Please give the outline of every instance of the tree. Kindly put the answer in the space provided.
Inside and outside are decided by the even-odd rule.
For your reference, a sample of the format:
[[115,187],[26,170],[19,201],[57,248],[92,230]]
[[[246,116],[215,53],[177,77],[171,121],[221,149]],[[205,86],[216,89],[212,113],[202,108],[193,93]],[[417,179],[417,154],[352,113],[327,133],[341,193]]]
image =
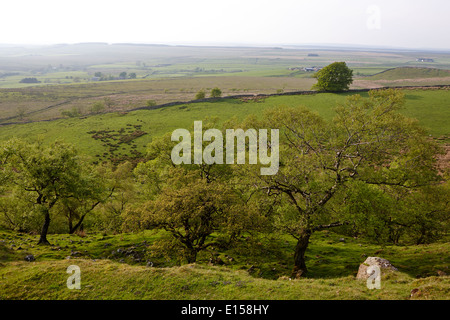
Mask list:
[[371,185],[363,183],[355,183],[351,186],[346,196],[344,210],[345,219],[352,222],[349,226],[342,230],[352,236],[364,237],[381,244],[391,243],[395,244],[404,243],[424,244],[439,240],[446,234],[450,217],[450,195],[447,182],[443,183],[427,185],[415,188],[406,188],[398,186],[382,185]]
[[61,115],[66,116],[71,118],[78,117],[82,115],[81,109],[76,107],[74,107],[70,110],[67,110],[61,111]]
[[196,100],[203,99],[206,97],[205,91],[203,90],[199,90],[201,91],[198,91],[195,97]]
[[353,70],[348,68],[345,62],[335,62],[331,64],[318,71],[314,76],[317,80],[317,82],[312,89],[317,89],[320,91],[326,91],[337,92],[344,91],[349,89],[349,85],[353,82]]
[[216,98],[220,97],[222,95],[222,91],[218,88],[216,87],[212,89],[211,92],[211,97]]
[[95,167],[85,162],[80,170],[84,178],[78,181],[79,185],[76,192],[75,192],[69,197],[62,197],[60,201],[61,213],[67,217],[69,235],[79,230],[82,229],[83,223],[87,215],[91,213],[98,205],[104,203],[110,198],[111,198],[119,182],[110,178],[113,174],[110,169],[103,166]]
[[130,206],[140,201],[139,197],[140,193],[136,187],[135,178],[133,175],[133,170],[134,166],[130,161],[120,163],[113,171],[106,167],[104,175],[108,177],[109,190],[111,190],[110,196],[106,202],[101,204],[96,221],[101,229],[115,232],[132,231],[133,227],[127,225],[128,221],[124,220],[124,214]]
[[31,78],[24,78],[18,82],[22,83],[41,83],[41,81],[39,81],[35,78],[33,77],[29,77]]
[[184,249],[187,262],[192,263],[196,261],[198,253],[217,243],[210,238],[211,234],[226,226],[229,220],[237,210],[233,210],[236,196],[226,184],[218,182],[209,182],[203,178],[195,171],[186,171],[178,168],[171,170],[170,179],[162,191],[154,201],[148,202],[145,209],[146,213],[144,220],[148,227],[157,227],[166,230],[175,238],[177,243]]
[[[140,189],[148,200],[142,207],[128,213],[130,220],[138,220],[139,228],[160,228],[169,232],[173,241],[177,247],[181,248],[188,263],[195,262],[199,252],[207,250],[218,243],[211,235],[216,233],[227,238],[230,244],[244,230],[251,230],[261,227],[262,223],[257,211],[246,204],[248,197],[246,190],[238,189],[239,185],[234,182],[231,166],[218,164],[185,164],[175,165],[172,161],[171,156],[172,150],[176,143],[171,140],[171,135],[169,134],[152,142],[148,151],[148,161],[137,166],[135,172],[141,185]],[[217,119],[206,120],[202,128],[205,131],[215,126]],[[208,142],[203,142],[205,147]]]
[[434,157],[439,147],[427,138],[416,122],[405,117],[396,112],[403,102],[403,96],[401,92],[393,90],[371,91],[367,100],[357,95],[349,97],[345,105],[336,107],[336,117],[331,121],[326,121],[316,114],[305,108],[280,108],[269,111],[265,116],[262,126],[280,128],[280,168],[275,176],[262,176],[254,173],[254,184],[270,196],[278,196],[279,200],[276,223],[277,227],[293,236],[297,241],[294,253],[294,262],[293,277],[298,277],[307,272],[305,257],[311,235],[315,232],[349,223],[342,215],[339,208],[344,206],[344,200],[349,186],[357,181],[372,185],[389,185],[412,189],[438,180]]
[[3,144],[2,152],[7,159],[6,163],[3,167],[4,174],[11,189],[17,189],[23,193],[26,193],[32,201],[32,211],[44,219],[38,244],[48,244],[47,235],[51,220],[51,211],[58,202],[63,199],[68,199],[84,195],[89,192],[91,182],[83,168],[86,167],[84,162],[78,157],[77,152],[72,146],[61,142],[55,142],[49,146],[45,146],[41,143],[27,143],[18,139],[14,139]]
[[113,100],[109,97],[105,97],[103,101],[107,108],[107,110],[112,110],[112,108],[114,105],[115,104]]
[[97,114],[98,113],[102,112],[105,108],[105,104],[101,101],[97,101],[93,103],[91,109],[91,113]]

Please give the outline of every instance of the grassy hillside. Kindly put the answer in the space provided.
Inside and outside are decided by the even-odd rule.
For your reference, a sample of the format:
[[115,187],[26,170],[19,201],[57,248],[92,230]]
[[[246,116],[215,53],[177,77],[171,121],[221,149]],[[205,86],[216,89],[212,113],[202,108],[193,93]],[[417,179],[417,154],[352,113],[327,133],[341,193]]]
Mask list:
[[[217,117],[220,123],[234,116],[241,120],[250,114],[260,115],[265,109],[280,105],[291,106],[298,106],[302,105],[311,108],[329,120],[333,115],[333,108],[339,103],[343,103],[350,93],[340,94],[323,93],[312,95],[271,97],[257,102],[244,102],[240,100],[226,99],[215,102],[207,102],[174,106],[151,110],[142,110],[125,113],[108,113],[80,119],[76,118],[65,119],[16,125],[0,126],[0,140],[5,140],[14,136],[22,138],[38,138],[48,142],[59,139],[75,144],[81,151],[102,161],[111,157],[120,157],[131,154],[132,150],[143,153],[147,144],[154,138],[179,128],[191,128],[195,120],[202,120],[208,117]],[[450,134],[450,90],[405,90],[406,103],[405,107],[401,112],[408,116],[418,119],[421,125],[429,130],[430,134],[435,137],[446,136]],[[115,134],[117,139],[132,139],[126,143],[121,143],[117,140],[95,138],[95,132],[104,130],[111,134]],[[137,130],[142,134],[132,136]]]
[[[445,299],[450,295],[450,277],[442,275],[448,272],[449,258],[447,254],[449,243],[437,243],[430,245],[381,247],[328,232],[314,234],[307,257],[310,274],[305,278],[298,280],[289,280],[290,252],[295,243],[288,236],[275,238],[255,245],[250,254],[239,255],[240,246],[249,246],[244,240],[229,250],[216,252],[224,261],[224,265],[210,265],[208,255],[202,256],[196,264],[177,266],[174,261],[153,257],[148,248],[158,234],[152,231],[135,234],[107,235],[93,234],[81,237],[74,235],[51,235],[49,239],[53,245],[49,247],[35,246],[37,236],[2,231],[0,246],[0,299],[187,299],[251,299],[265,299],[269,300],[286,299]],[[382,289],[369,291],[365,281],[354,279],[359,266],[367,256],[379,256],[387,259],[398,268],[399,272],[382,274]],[[70,290],[65,286],[68,275],[65,271],[69,265],[78,265],[81,271],[81,290]],[[31,262],[23,261],[27,254],[33,254],[37,260]],[[270,254],[274,246],[284,249],[281,254]],[[412,289],[417,289],[415,294],[411,295]],[[148,266],[150,260],[154,265]]]
[[[36,246],[38,236],[0,230],[0,299],[182,299],[237,299],[246,300],[265,299],[269,300],[286,299],[373,299],[446,299],[450,296],[449,257],[450,244],[447,240],[429,245],[407,246],[381,246],[327,231],[313,234],[307,253],[308,274],[304,279],[289,280],[293,257],[294,239],[284,235],[256,235],[248,239],[244,237],[233,246],[199,254],[197,263],[180,266],[175,257],[163,257],[155,254],[151,245],[165,233],[149,230],[144,232],[113,235],[103,234],[88,234],[83,236],[51,233],[48,238],[52,246]],[[0,141],[15,136],[27,139],[41,139],[47,142],[60,139],[73,143],[84,153],[99,161],[145,152],[146,145],[155,138],[179,128],[191,128],[194,121],[212,117],[219,117],[218,125],[234,116],[241,120],[250,114],[260,115],[265,109],[280,105],[309,107],[329,120],[333,115],[333,108],[352,93],[336,94],[325,93],[311,95],[270,97],[262,100],[245,102],[238,99],[222,99],[217,101],[180,105],[151,110],[107,113],[89,117],[64,119],[16,125],[0,126]],[[406,105],[401,112],[416,119],[436,137],[450,134],[450,90],[405,90]],[[356,280],[355,276],[359,266],[369,256],[378,256],[389,260],[400,270],[395,273],[387,273],[382,275],[382,290],[368,290],[365,281]],[[81,290],[70,290],[66,287],[67,269],[72,264],[81,268]],[[26,255],[34,255],[35,261],[25,262]],[[212,256],[216,262],[210,263]]]
[[204,76],[206,77],[159,79],[146,79],[119,81],[106,81],[84,84],[53,85],[11,89],[0,89],[0,122],[45,120],[63,117],[60,112],[77,108],[81,114],[88,114],[95,101],[104,103],[107,98],[109,106],[105,106],[105,111],[125,111],[145,105],[148,99],[160,104],[177,101],[188,101],[194,99],[197,91],[204,90],[208,97],[212,88],[219,87],[222,91],[224,96],[236,94],[245,94],[276,93],[279,89],[285,92],[303,90],[309,90],[316,79],[265,77],[250,77]]
[[369,79],[374,80],[391,80],[406,79],[425,78],[446,77],[450,77],[450,70],[446,70],[433,68],[409,67],[399,67],[397,68],[389,69],[369,77]]

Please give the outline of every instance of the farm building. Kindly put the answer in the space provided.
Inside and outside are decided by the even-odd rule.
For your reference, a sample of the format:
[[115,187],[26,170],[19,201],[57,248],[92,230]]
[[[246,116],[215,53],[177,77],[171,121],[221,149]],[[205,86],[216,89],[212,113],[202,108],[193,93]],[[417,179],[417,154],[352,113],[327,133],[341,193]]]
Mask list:
[[434,62],[434,59],[428,58],[417,58],[416,61],[419,62]]

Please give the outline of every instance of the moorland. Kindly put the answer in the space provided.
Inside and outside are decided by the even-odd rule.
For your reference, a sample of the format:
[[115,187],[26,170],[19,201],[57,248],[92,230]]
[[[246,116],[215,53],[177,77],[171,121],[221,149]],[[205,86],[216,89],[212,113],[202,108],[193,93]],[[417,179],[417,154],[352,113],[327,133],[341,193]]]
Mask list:
[[[21,155],[44,165],[48,154],[61,154],[79,159],[77,175],[86,181],[102,190],[85,188],[86,200],[74,196],[60,197],[68,188],[52,194],[59,201],[47,209],[51,218],[46,245],[38,244],[44,216],[38,207],[46,206],[31,196],[32,191],[9,179],[25,167],[13,166],[0,188],[0,299],[342,299],[447,299],[450,295],[448,221],[448,183],[450,128],[450,54],[445,52],[359,48],[313,47],[202,47],[124,44],[86,43],[87,44],[24,47],[0,45],[0,142],[5,151],[12,144],[25,150]],[[306,254],[308,273],[297,279],[291,276],[294,250],[297,240],[285,225],[294,215],[283,201],[268,204],[262,195],[244,211],[246,217],[232,214],[233,222],[221,220],[204,237],[214,244],[199,251],[193,263],[172,227],[148,217],[150,212],[169,212],[174,205],[180,213],[198,199],[172,180],[184,182],[186,186],[208,190],[201,180],[170,171],[167,159],[170,133],[177,128],[192,129],[193,121],[202,120],[218,128],[229,125],[257,124],[278,108],[312,111],[312,125],[327,128],[316,116],[332,126],[339,106],[359,103],[357,96],[370,105],[373,90],[394,86],[401,100],[398,119],[416,119],[404,125],[413,127],[416,146],[410,158],[401,159],[403,148],[386,168],[395,170],[405,164],[405,171],[394,171],[397,186],[375,187],[351,186],[353,193],[340,194],[323,209],[329,218],[313,222],[322,226],[335,217],[354,218],[355,225],[320,230],[312,234]],[[315,81],[314,72],[335,61],[345,61],[353,71],[353,81],[348,92],[309,92]],[[369,290],[364,281],[354,279],[359,266],[369,256],[378,256],[389,260],[399,272],[383,274],[381,290]],[[209,200],[216,207],[228,202],[233,209],[239,199],[229,198],[227,186],[238,184],[235,179],[246,180],[225,169],[200,168],[199,173],[214,176],[221,184]],[[431,179],[429,156],[433,158],[439,180],[432,180],[437,189],[428,189],[418,184],[419,192],[411,191],[419,179],[407,168],[414,157],[422,159],[421,167],[425,173],[420,179]],[[82,273],[81,290],[68,290],[66,268],[78,264]],[[56,148],[56,140],[74,148],[74,154]],[[213,88],[220,88],[222,97],[208,98]],[[173,202],[175,191],[186,196],[179,203]],[[11,158],[5,155],[0,162],[6,168]],[[235,190],[247,195],[248,185]],[[205,99],[196,99],[198,92],[205,92]],[[394,152],[395,146],[388,145],[385,153]],[[319,185],[325,173],[315,176]],[[398,180],[398,174],[408,176],[408,180]],[[313,185],[309,190],[312,194],[320,187]]]

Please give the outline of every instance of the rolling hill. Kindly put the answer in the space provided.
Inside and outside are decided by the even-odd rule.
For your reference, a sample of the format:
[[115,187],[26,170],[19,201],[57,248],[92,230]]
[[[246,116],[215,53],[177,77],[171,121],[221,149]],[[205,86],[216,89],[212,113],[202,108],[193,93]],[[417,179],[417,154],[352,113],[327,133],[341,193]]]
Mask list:
[[369,77],[370,80],[388,80],[411,79],[415,79],[445,77],[450,77],[450,70],[438,69],[434,68],[412,67],[399,67],[395,68],[389,69]]

